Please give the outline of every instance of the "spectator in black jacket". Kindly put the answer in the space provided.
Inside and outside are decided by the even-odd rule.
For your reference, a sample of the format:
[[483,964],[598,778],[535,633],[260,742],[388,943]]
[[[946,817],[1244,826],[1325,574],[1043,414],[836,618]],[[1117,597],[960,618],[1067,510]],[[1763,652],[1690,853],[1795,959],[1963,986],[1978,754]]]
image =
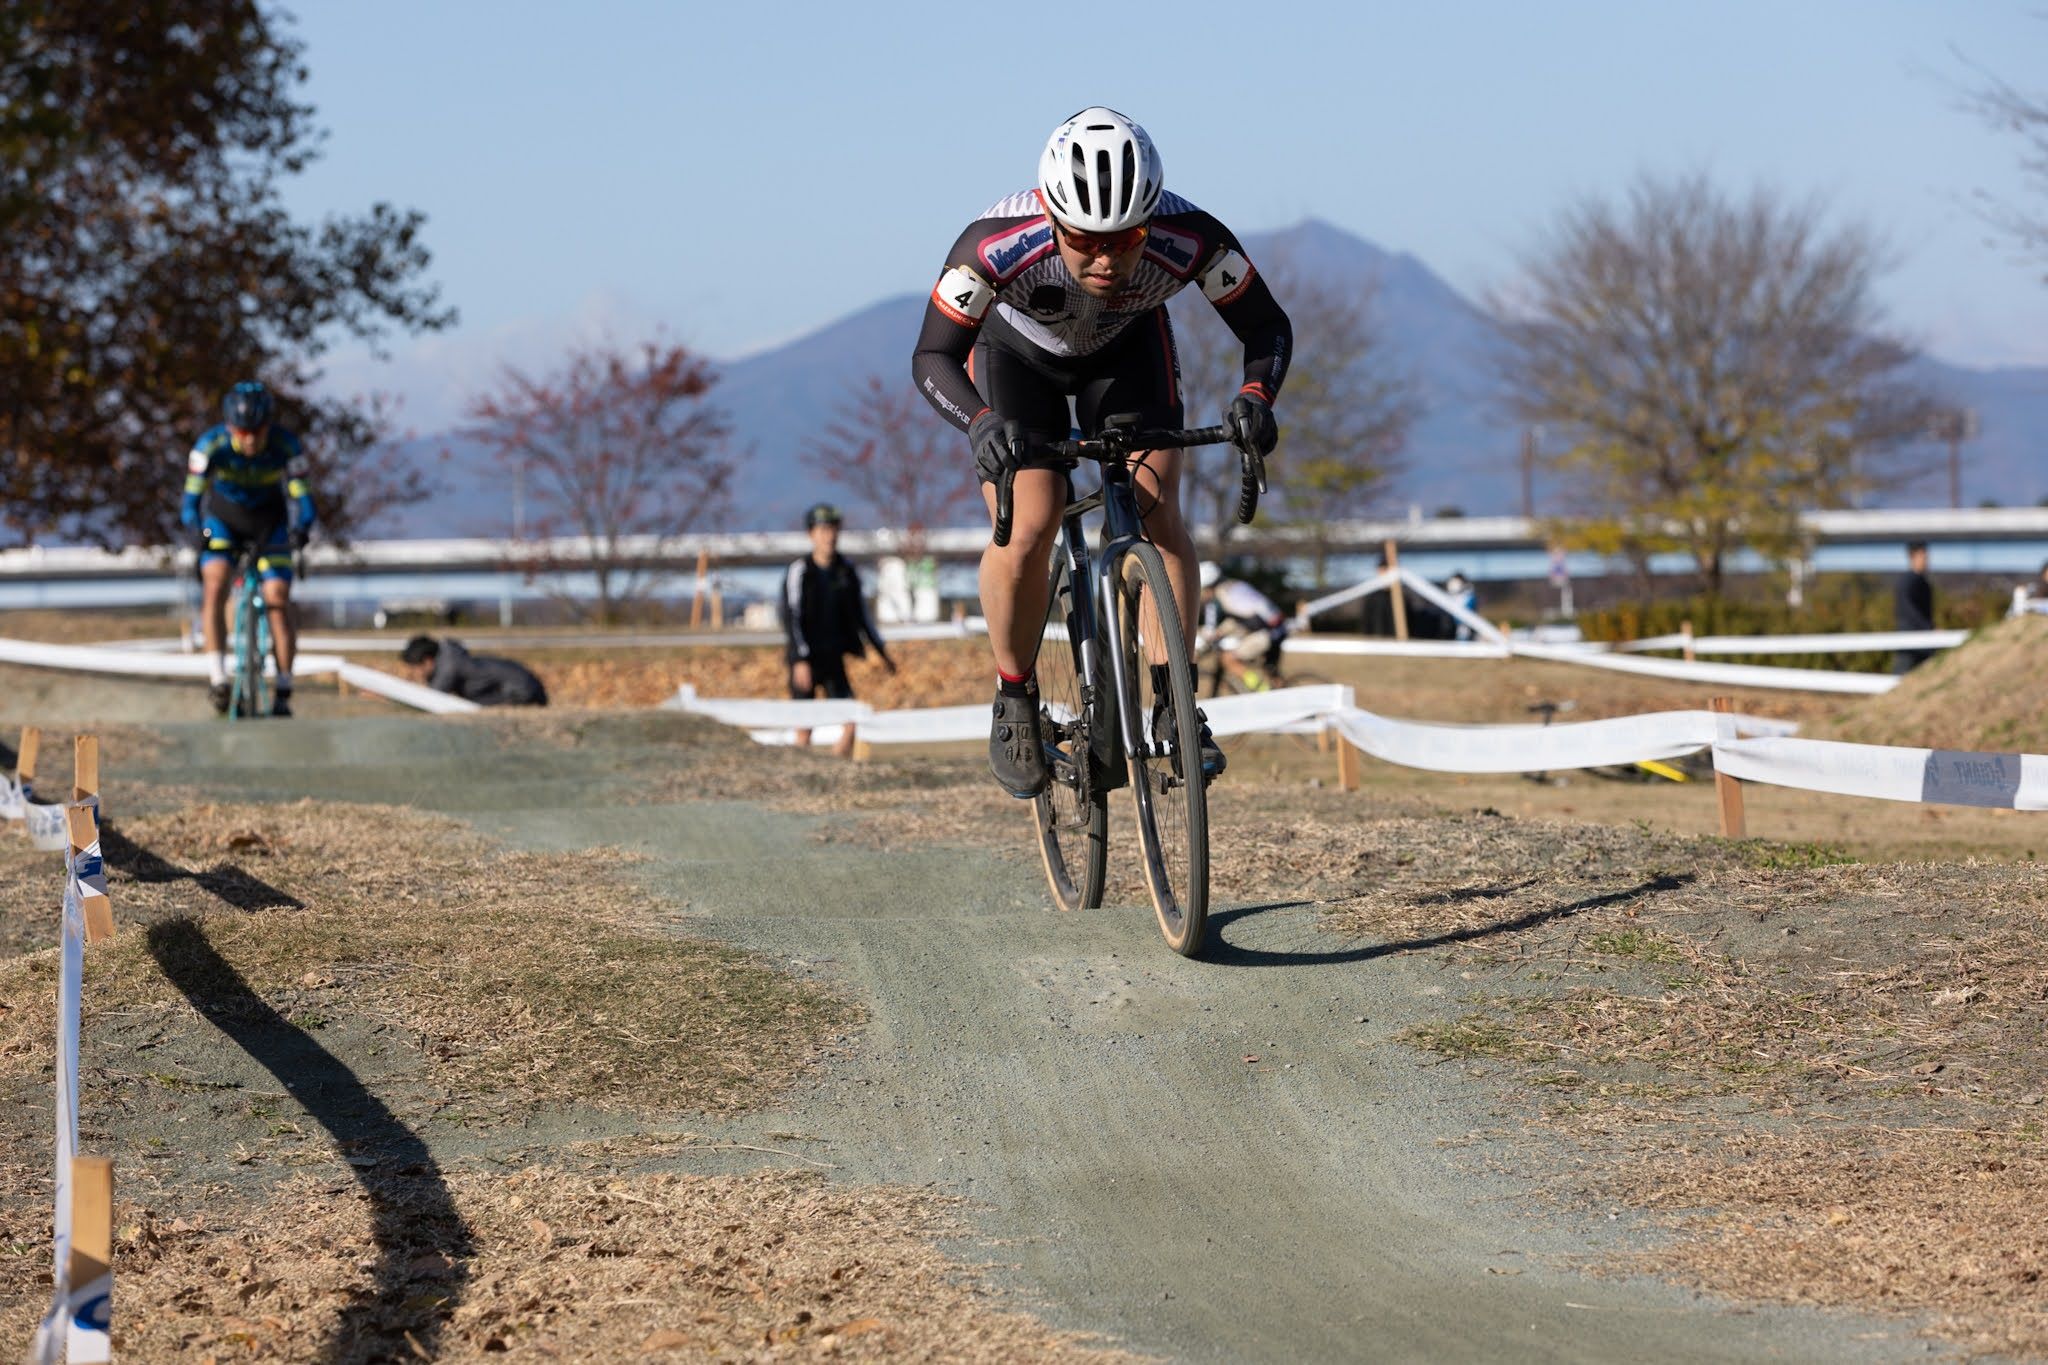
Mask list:
[[[857,569],[836,551],[842,520],[838,509],[822,502],[809,508],[804,524],[812,543],[812,552],[789,565],[780,600],[780,614],[785,633],[791,698],[853,698],[845,662],[847,656],[864,657],[869,642],[891,675],[898,671],[868,613]],[[834,750],[842,756],[851,755],[855,727],[846,725]],[[799,729],[795,742],[808,746],[811,732]]]
[[426,635],[416,635],[409,640],[400,656],[414,680],[484,706],[513,705],[546,706],[548,701],[544,686],[535,674],[514,660],[471,654],[453,638],[438,640]]
[[[1895,583],[1895,629],[1899,631],[1930,631],[1934,629],[1932,586],[1927,576],[1928,552],[1926,542],[1908,543],[1908,571],[1899,575]],[[1932,657],[1932,649],[1896,650],[1893,669],[1894,674],[1903,675]]]

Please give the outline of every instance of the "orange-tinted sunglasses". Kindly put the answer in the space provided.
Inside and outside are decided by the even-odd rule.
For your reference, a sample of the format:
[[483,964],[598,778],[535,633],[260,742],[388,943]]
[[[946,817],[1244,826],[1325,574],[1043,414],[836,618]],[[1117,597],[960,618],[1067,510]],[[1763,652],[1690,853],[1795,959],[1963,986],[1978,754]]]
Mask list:
[[1091,257],[1102,255],[1116,256],[1129,251],[1144,241],[1148,232],[1147,226],[1142,224],[1115,233],[1099,234],[1080,232],[1069,229],[1054,220],[1055,230],[1071,249]]

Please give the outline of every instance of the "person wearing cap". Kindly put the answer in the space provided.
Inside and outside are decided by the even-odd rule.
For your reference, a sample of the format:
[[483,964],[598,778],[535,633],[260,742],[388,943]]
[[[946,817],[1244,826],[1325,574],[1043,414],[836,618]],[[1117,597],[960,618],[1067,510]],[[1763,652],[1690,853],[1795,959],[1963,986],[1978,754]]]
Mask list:
[[[785,634],[791,698],[853,698],[845,661],[848,656],[864,657],[869,643],[891,676],[898,671],[869,615],[858,571],[836,549],[843,517],[833,505],[821,502],[808,509],[803,520],[812,545],[811,553],[792,562],[786,574],[779,610]],[[855,727],[846,725],[835,748],[842,756],[851,755]],[[798,730],[797,744],[808,746],[811,732]]]

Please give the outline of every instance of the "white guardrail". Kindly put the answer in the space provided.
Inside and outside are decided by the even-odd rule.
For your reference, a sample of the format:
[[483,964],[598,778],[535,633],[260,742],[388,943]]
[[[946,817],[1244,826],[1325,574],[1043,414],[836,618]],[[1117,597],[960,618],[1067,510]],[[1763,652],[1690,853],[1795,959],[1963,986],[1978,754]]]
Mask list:
[[[2048,811],[2048,756],[1900,748],[1797,739],[1792,722],[1690,709],[1560,724],[1450,725],[1387,718],[1357,707],[1350,686],[1322,685],[1204,700],[1203,706],[1215,735],[1331,728],[1357,749],[1388,762],[1425,770],[1465,774],[1543,772],[1668,760],[1708,749],[1718,770],[1736,779],[1837,794],[1901,801]],[[857,701],[798,701],[701,698],[686,684],[666,706],[742,728],[763,744],[788,744],[796,729],[809,729],[819,742],[832,742],[849,723],[870,743],[950,743],[978,740],[987,734],[987,708],[976,706],[879,711]]]

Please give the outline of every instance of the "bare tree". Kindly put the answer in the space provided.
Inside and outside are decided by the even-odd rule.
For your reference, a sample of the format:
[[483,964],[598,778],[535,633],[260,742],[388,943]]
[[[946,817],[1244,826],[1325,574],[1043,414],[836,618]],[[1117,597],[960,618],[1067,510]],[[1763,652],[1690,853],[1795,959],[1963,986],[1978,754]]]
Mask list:
[[585,551],[572,556],[536,555],[527,563],[531,572],[556,571],[572,562],[589,567],[597,581],[597,602],[589,614],[602,623],[617,621],[622,605],[645,598],[658,582],[664,540],[712,525],[724,509],[734,465],[725,452],[730,428],[725,413],[706,399],[717,378],[707,363],[682,347],[647,341],[632,353],[606,344],[573,350],[557,373],[540,379],[508,366],[494,391],[477,397],[467,408],[474,425],[464,433],[482,442],[511,476],[525,478],[535,514],[528,526],[536,537],[581,536]]
[[1694,175],[1668,181],[1642,176],[1619,205],[1590,198],[1567,210],[1545,241],[1524,258],[1517,292],[1490,301],[1507,343],[1501,363],[1514,416],[1567,434],[1570,445],[1545,460],[1564,477],[1578,514],[1559,528],[1567,542],[1624,554],[1680,549],[1692,556],[1707,592],[1721,591],[1731,554],[1745,544],[1781,560],[1797,546],[1798,514],[1911,478],[1902,461],[1943,409],[1903,375],[1913,351],[1882,331],[1869,284],[1883,263],[1879,248],[1861,229],[1826,230],[1815,205],[1792,205],[1764,189],[1737,203]]
[[974,501],[977,487],[972,459],[961,433],[938,417],[918,393],[875,373],[846,393],[824,435],[799,457],[827,480],[842,487],[866,509],[873,525],[899,527],[906,531],[905,553],[914,558],[924,554],[924,532]]
[[1986,197],[1985,213],[1992,223],[2035,256],[2048,260],[2048,93],[2029,94],[1979,67],[1980,84],[1966,96],[1969,106],[1994,127],[2021,140],[2021,166],[2025,181],[2043,202],[2026,208]]
[[[1393,361],[1378,321],[1378,282],[1368,279],[1337,284],[1305,278],[1283,254],[1259,264],[1293,324],[1295,358],[1276,408],[1281,440],[1269,467],[1275,495],[1269,510],[1311,531],[1317,584],[1324,580],[1329,528],[1337,520],[1365,515],[1382,505],[1402,469],[1401,451],[1421,406],[1413,379]],[[1176,317],[1191,421],[1213,421],[1237,392],[1242,346],[1206,303],[1197,300]],[[1235,451],[1218,448],[1198,451],[1185,475],[1191,521],[1212,527],[1220,540],[1233,530],[1240,466]]]

